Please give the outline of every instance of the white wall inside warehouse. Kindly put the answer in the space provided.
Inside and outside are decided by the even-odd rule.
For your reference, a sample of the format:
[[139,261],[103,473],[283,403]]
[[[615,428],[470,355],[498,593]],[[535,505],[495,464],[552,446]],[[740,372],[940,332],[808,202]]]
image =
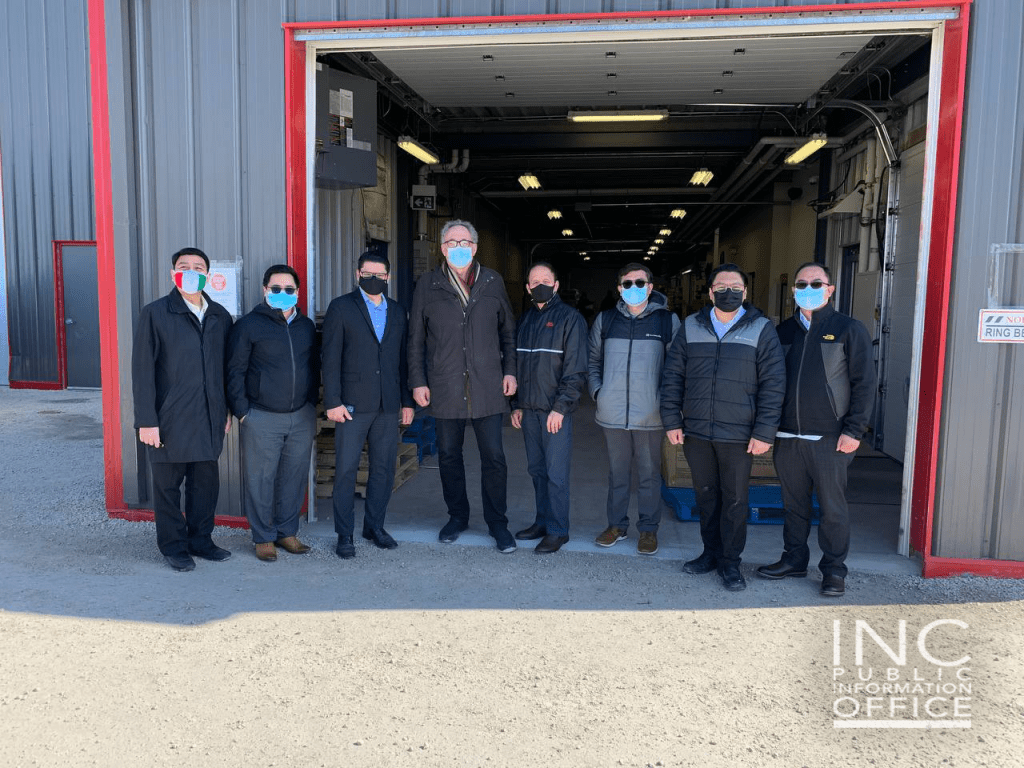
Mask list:
[[725,263],[736,263],[749,274],[753,274],[753,290],[748,290],[748,301],[763,311],[767,305],[770,291],[773,207],[766,205],[762,207],[751,208],[750,213],[738,215],[730,219],[720,228],[718,253],[712,259],[712,268],[718,266],[722,259],[723,252]]
[[[816,164],[811,167],[797,170],[791,181],[774,184],[772,215],[770,285],[766,303],[760,308],[777,323],[786,318],[780,315],[780,291],[786,291],[784,298],[791,298],[791,288],[796,270],[801,264],[813,260],[817,220],[815,210],[808,205],[817,195]],[[795,200],[790,198],[790,190],[800,189],[800,194]],[[787,275],[787,286],[782,289],[780,278],[783,274]]]

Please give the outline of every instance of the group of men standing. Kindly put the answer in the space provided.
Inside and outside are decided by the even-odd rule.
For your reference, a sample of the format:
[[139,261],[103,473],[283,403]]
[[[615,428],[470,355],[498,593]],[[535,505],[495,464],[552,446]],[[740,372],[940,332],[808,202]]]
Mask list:
[[[274,561],[277,548],[299,555],[310,550],[296,536],[316,424],[315,406],[322,377],[325,416],[335,423],[336,468],[332,503],[339,558],[354,558],[354,489],[362,448],[367,444],[369,466],[362,536],[385,550],[398,545],[383,527],[394,478],[399,424],[411,424],[414,404],[431,408],[436,424],[441,485],[449,517],[437,538],[452,543],[470,524],[463,447],[466,428],[473,428],[480,456],[483,518],[499,552],[511,553],[519,540],[537,540],[536,553],[555,553],[568,541],[573,417],[585,386],[595,400],[609,456],[607,527],[595,541],[607,548],[628,537],[632,474],[638,478],[638,553],[655,555],[662,506],[660,460],[662,437],[683,446],[695,488],[703,553],[683,566],[691,574],[717,572],[728,590],[746,587],[739,566],[746,535],[747,495],[752,459],[773,447],[786,510],[783,557],[757,571],[766,578],[800,577],[807,573],[812,487],[821,502],[822,594],[843,595],[850,522],[845,500],[846,470],[868,424],[875,382],[870,339],[862,324],[830,308],[833,287],[825,267],[808,263],[798,270],[793,288],[799,311],[778,328],[746,301],[748,277],[734,264],[719,265],[710,275],[708,295],[713,304],[679,322],[643,264],[627,264],[617,275],[618,303],[597,316],[589,332],[581,314],[560,300],[556,270],[548,263],[533,263],[525,283],[531,304],[517,324],[501,275],[477,262],[478,235],[471,223],[454,219],[441,232],[442,263],[417,281],[410,313],[384,294],[391,271],[387,257],[368,251],[358,259],[355,290],[330,302],[319,349],[314,324],[298,310],[299,276],[288,265],[272,265],[263,276],[263,302],[232,326],[230,314],[202,293],[210,262],[200,249],[186,248],[172,256],[172,292],[144,308],[136,335],[133,362],[136,427],[149,450],[158,545],[172,569],[192,570],[194,556],[220,561],[231,556],[211,539],[218,492],[217,460],[233,414],[240,422],[245,511],[259,560]],[[507,525],[507,472],[501,427],[511,405],[513,426],[522,432],[537,506],[534,523],[512,536]]]

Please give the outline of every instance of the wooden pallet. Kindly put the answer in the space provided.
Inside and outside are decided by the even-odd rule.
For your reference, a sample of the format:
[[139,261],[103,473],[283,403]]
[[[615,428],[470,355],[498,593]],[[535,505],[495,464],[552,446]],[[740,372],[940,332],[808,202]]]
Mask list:
[[[419,468],[416,444],[399,443],[396,461],[396,471],[393,491],[398,488],[412,477]],[[335,456],[333,450],[329,453],[318,451],[316,474],[316,494],[318,498],[326,498],[333,495],[333,484],[335,473]],[[364,447],[356,477],[355,494],[365,497],[367,483],[369,476],[369,468],[368,455]]]

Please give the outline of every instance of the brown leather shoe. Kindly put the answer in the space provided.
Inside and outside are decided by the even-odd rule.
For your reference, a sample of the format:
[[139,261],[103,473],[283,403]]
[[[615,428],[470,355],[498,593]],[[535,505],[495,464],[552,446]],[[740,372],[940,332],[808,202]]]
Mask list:
[[596,544],[603,547],[609,547],[626,538],[626,532],[616,527],[612,526],[604,530],[595,540]]
[[288,536],[275,541],[275,545],[292,554],[306,554],[312,549],[300,541],[294,536]]
[[277,554],[273,543],[267,542],[263,543],[255,543],[255,553],[257,558],[262,561],[271,562],[276,561],[277,557]]
[[638,554],[645,555],[655,555],[658,551],[658,545],[657,536],[655,531],[640,531],[637,547]]

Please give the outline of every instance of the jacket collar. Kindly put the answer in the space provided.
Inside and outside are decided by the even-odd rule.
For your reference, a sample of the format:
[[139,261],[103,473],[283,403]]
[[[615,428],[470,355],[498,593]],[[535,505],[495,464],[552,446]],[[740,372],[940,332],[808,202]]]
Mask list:
[[[272,308],[263,300],[253,308],[253,312],[266,316],[281,324],[287,324],[287,320],[284,316],[283,310]],[[301,309],[297,303],[294,309],[298,315],[302,315]]]
[[[822,307],[812,312],[811,319],[811,324],[822,323],[837,313],[830,300]],[[801,328],[804,327],[799,318],[801,311],[798,307],[794,315]]]
[[[743,302],[742,306],[746,312],[736,322],[733,328],[740,327],[758,318],[764,316],[762,312],[748,302]],[[708,327],[713,329],[713,325],[711,317],[711,313],[714,309],[713,305],[707,305],[699,311],[697,316],[700,322]]]
[[667,299],[665,295],[653,289],[648,299],[648,303],[640,313],[634,316],[630,313],[629,308],[625,301],[620,297],[617,302],[616,307],[620,313],[629,318],[643,318],[656,311],[663,310],[667,310]]

